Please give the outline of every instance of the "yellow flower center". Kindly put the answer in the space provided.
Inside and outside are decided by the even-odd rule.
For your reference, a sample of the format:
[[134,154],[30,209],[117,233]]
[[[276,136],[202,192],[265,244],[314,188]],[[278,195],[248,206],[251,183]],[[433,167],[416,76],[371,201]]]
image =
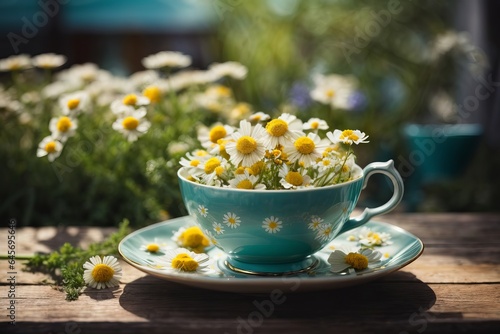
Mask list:
[[359,137],[355,134],[353,130],[345,130],[341,133],[340,138],[341,139],[349,139],[353,141],[355,141],[359,140]]
[[269,134],[276,137],[280,137],[284,135],[288,130],[288,123],[280,119],[275,119],[271,121],[266,125],[266,129]]
[[44,148],[46,152],[50,154],[50,153],[54,153],[56,150],[56,143],[53,141],[51,141],[47,143]]
[[71,120],[69,117],[63,116],[58,121],[56,126],[59,132],[66,132],[71,128],[72,124]]
[[219,166],[215,168],[215,172],[217,176],[221,176],[224,172],[225,171],[224,167],[220,166]]
[[248,179],[246,179],[241,181],[237,184],[237,188],[240,189],[253,189],[253,185],[251,181]]
[[295,141],[294,145],[298,152],[302,154],[309,154],[313,152],[315,148],[315,144],[313,140],[311,138],[307,137],[300,137]]
[[74,98],[76,99],[69,99],[67,102],[67,106],[70,110],[74,110],[75,109],[79,106],[80,102],[80,99]]
[[345,258],[345,262],[355,269],[360,270],[364,269],[368,267],[368,258],[365,256],[361,254],[357,253],[352,253],[352,252],[348,254],[347,254]]
[[201,157],[208,155],[208,152],[204,150],[197,150],[195,154],[196,156]]
[[137,102],[137,96],[134,94],[129,94],[124,97],[122,101],[124,105],[135,106]]
[[289,183],[295,186],[299,186],[303,184],[303,176],[298,172],[290,171],[290,173],[289,171],[285,177],[285,180]]
[[330,165],[331,163],[332,162],[328,159],[323,159],[322,161],[322,165],[325,166],[325,167]]
[[212,173],[216,168],[220,166],[221,163],[219,159],[215,157],[213,157],[206,161],[204,169],[205,173],[208,174]]
[[160,248],[158,244],[154,243],[153,243],[146,245],[146,250],[149,252],[155,253],[159,251]]
[[241,166],[240,166],[235,170],[235,174],[238,175],[244,174],[244,173],[246,169],[245,167]]
[[208,240],[204,235],[199,227],[195,226],[194,226],[187,229],[181,234],[180,238],[179,238],[181,242],[183,247],[194,248],[196,248],[202,246],[208,246]]
[[219,141],[217,140],[224,138],[227,134],[227,132],[224,126],[220,125],[217,125],[212,128],[209,133],[209,138],[211,142],[216,143]]
[[124,119],[122,122],[123,127],[128,130],[134,130],[138,127],[139,123],[139,121],[137,118],[130,116],[129,116],[125,118]]
[[264,161],[261,161],[261,160],[250,166],[250,173],[253,175],[259,175],[263,170],[265,166],[265,165]]
[[318,121],[314,121],[310,123],[311,128],[314,129],[318,129],[319,125],[319,122]]
[[147,86],[143,91],[143,95],[147,97],[151,102],[155,103],[160,101],[161,97],[161,93],[160,89],[156,86]]
[[213,90],[216,95],[224,97],[230,97],[232,93],[231,94],[231,89],[227,87],[222,85],[215,86]]
[[325,93],[328,98],[330,98],[334,97],[335,93],[336,92],[332,89],[328,89]]
[[181,253],[176,256],[172,261],[171,266],[176,269],[181,269],[179,270],[191,272],[196,270],[198,266],[199,266],[197,261],[195,261],[192,257],[185,253]]
[[102,264],[96,264],[91,273],[91,274],[93,278],[96,282],[107,282],[111,280],[113,278],[114,272],[113,268],[112,268],[108,265],[100,263]]
[[278,222],[272,221],[270,222],[269,222],[268,226],[270,229],[274,229],[277,228],[278,224],[276,223]]
[[239,152],[243,154],[249,154],[253,152],[257,149],[257,143],[255,139],[249,136],[241,136],[237,141],[236,147]]
[[195,167],[196,167],[200,164],[200,160],[195,159],[190,162],[190,166]]

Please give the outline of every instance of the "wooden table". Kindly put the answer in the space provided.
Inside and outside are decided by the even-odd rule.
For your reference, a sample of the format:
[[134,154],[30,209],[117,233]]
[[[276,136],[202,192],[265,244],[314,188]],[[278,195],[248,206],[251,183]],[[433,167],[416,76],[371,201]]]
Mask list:
[[[22,272],[20,262],[16,263],[16,326],[9,325],[8,313],[9,268],[7,261],[1,261],[0,307],[1,311],[0,326],[1,333],[151,333],[315,333],[370,332],[393,333],[456,333],[461,332],[488,333],[500,330],[500,214],[390,214],[376,219],[397,225],[418,236],[426,244],[423,255],[405,268],[373,282],[348,288],[299,294],[288,293],[284,302],[276,306],[269,316],[257,316],[256,304],[270,297],[264,294],[254,295],[215,292],[188,287],[149,276],[121,261],[123,268],[123,278],[119,290],[87,290],[74,302],[65,302],[63,293],[42,282],[44,275]],[[17,253],[30,253],[57,249],[65,241],[83,245],[103,238],[115,229],[109,228],[35,228],[26,227],[16,229]],[[1,228],[0,233],[2,252],[6,250],[7,228]]]

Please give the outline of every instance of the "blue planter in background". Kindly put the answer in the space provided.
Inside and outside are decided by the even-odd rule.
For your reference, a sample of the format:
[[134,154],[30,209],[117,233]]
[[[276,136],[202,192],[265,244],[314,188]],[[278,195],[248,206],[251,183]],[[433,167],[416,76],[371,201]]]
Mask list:
[[410,209],[417,207],[422,195],[420,190],[422,185],[452,180],[460,176],[466,170],[473,158],[482,136],[483,131],[480,124],[435,124],[431,125],[409,124],[403,127],[403,135],[406,142],[407,151],[404,157],[399,158],[400,167],[399,172],[406,178],[407,200]]

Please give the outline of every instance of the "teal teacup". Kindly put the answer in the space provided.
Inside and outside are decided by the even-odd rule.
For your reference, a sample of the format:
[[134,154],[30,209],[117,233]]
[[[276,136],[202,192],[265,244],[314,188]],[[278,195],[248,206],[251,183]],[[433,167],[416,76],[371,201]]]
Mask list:
[[[315,265],[315,259],[312,255],[324,247],[339,234],[362,225],[375,216],[388,212],[398,205],[403,195],[403,181],[391,160],[384,163],[375,161],[362,169],[358,166],[354,167],[357,178],[351,181],[326,187],[291,190],[250,190],[216,187],[199,184],[186,179],[187,172],[182,168],[177,172],[184,203],[189,213],[217,247],[227,254],[226,264],[229,268],[238,272],[254,274],[280,274],[306,270]],[[389,177],[394,187],[391,199],[383,205],[375,208],[366,208],[362,214],[355,218],[349,218],[357,203],[358,199],[370,176],[378,172]]]

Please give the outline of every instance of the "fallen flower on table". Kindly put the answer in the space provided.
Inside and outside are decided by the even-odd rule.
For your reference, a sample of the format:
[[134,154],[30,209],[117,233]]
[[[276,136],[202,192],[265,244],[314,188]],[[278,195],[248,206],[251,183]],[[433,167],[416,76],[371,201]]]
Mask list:
[[102,260],[100,256],[97,255],[92,257],[88,261],[84,263],[83,267],[85,270],[83,276],[86,284],[93,288],[100,289],[115,287],[119,285],[119,281],[122,275],[122,269],[117,259],[113,256],[104,256]]
[[347,269],[362,270],[368,268],[369,264],[373,264],[379,262],[382,255],[380,252],[369,249],[363,249],[356,251],[349,251],[335,250],[329,255],[328,261],[331,265],[330,271],[335,273],[339,273]]

